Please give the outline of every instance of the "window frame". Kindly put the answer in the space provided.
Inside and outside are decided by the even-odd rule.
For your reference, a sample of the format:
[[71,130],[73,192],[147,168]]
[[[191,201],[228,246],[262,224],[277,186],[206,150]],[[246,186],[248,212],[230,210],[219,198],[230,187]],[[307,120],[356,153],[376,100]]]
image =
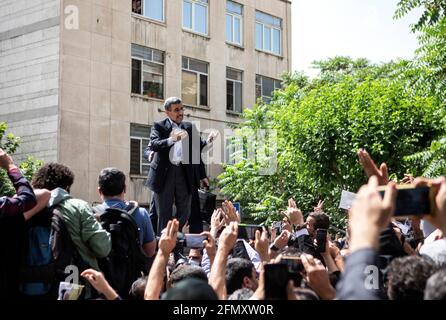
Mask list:
[[[197,101],[197,105],[190,105],[186,104],[186,105],[194,107],[209,108],[209,68],[210,66],[208,62],[183,56],[182,57],[182,61],[181,65],[182,67],[181,69],[182,73],[185,72],[197,74],[197,91],[196,95]],[[203,75],[207,77],[206,88],[207,86],[207,95],[206,100],[207,105],[202,105],[200,102],[201,89],[200,84],[200,75]],[[190,60],[199,61],[197,62],[205,63],[207,66],[207,74],[202,72],[191,69],[190,68]],[[187,64],[187,70],[183,65],[183,59],[187,59],[188,63]],[[181,85],[181,92],[183,95],[183,82]],[[184,100],[182,96],[182,98],[184,104]]]
[[[181,11],[182,19],[182,29],[186,31],[207,37],[209,37],[209,0],[206,0],[206,2],[202,2],[202,0],[182,0],[182,13]],[[203,33],[194,29],[195,27],[195,6],[197,5],[201,5],[206,7],[206,33]],[[190,30],[189,28],[184,26],[184,3],[187,2],[191,4],[191,24],[192,28]]]
[[[277,79],[265,76],[258,74],[256,74],[255,85],[256,92],[255,93],[256,100],[260,98],[263,100],[261,101],[267,102],[271,101],[272,97],[272,95],[270,96],[264,96],[263,93],[263,79],[269,79],[273,80],[273,83],[274,89],[271,93],[271,94],[276,90],[281,88],[282,86],[281,81]],[[260,85],[260,92],[261,94],[259,98],[257,95],[257,86]],[[257,77],[260,77],[261,80],[259,85],[257,82]],[[276,87],[276,82],[278,82],[280,86],[278,87]],[[267,98],[267,100],[263,99],[266,98]]]
[[141,14],[134,12],[132,8],[132,14],[143,17],[152,21],[158,22],[161,23],[166,23],[166,0],[161,0],[162,2],[162,20],[160,20],[150,17],[144,15],[144,12],[145,0],[141,0]]
[[[232,39],[228,40],[225,35],[226,42],[240,46],[243,46],[244,41],[243,32],[243,13],[244,6],[241,4],[237,2],[229,0],[226,0],[226,4],[229,1],[241,6],[242,13],[240,14],[229,11],[226,7],[226,13],[225,17],[229,15],[230,17],[231,15],[232,29]],[[237,17],[240,21],[240,43],[239,43],[234,40],[235,36],[235,31],[234,33],[235,27],[235,20]],[[226,20],[225,23],[226,25]]]
[[[282,56],[283,48],[283,39],[282,41],[283,33],[283,19],[261,11],[257,10],[255,12],[255,20],[254,33],[255,49],[261,51],[269,53],[275,55]],[[278,19],[280,22],[280,28],[272,24],[257,19],[257,12],[262,14],[267,15],[274,19]],[[261,49],[257,47],[257,34],[256,26],[257,24],[261,25],[262,29],[262,33],[261,37],[262,43]],[[279,30],[279,52],[273,51],[274,45],[274,30]],[[271,50],[265,49],[265,43],[266,35],[265,28],[270,28],[270,40]]]
[[[153,127],[149,125],[147,128],[148,136],[146,137],[138,136],[130,134],[130,175],[141,176],[146,176],[148,172],[150,169],[150,162],[147,161],[147,164],[144,164],[144,150],[146,147],[143,142],[145,140],[150,141],[150,133],[152,128]],[[139,142],[140,155],[139,164],[139,173],[132,172],[132,140],[138,140]],[[147,126],[137,123],[131,123],[130,126],[134,125],[143,126]],[[147,167],[147,173],[144,172],[143,169],[144,166]]]
[[[151,51],[152,60],[147,60],[143,58],[134,56],[131,52],[131,61],[135,60],[140,61],[141,65],[140,72],[141,72],[140,77],[140,88],[139,93],[132,92],[130,93],[140,95],[142,96],[150,99],[154,99],[163,100],[165,97],[165,84],[166,86],[165,75],[166,69],[165,67],[166,63],[165,59],[166,57],[165,52],[157,49],[152,48],[139,45],[137,46],[143,47]],[[147,95],[144,94],[144,82],[143,80],[144,76],[144,72],[143,68],[144,62],[146,62],[154,64],[163,67],[163,71],[162,74],[154,73],[151,72],[151,74],[160,75],[162,76],[162,96],[161,98],[155,97],[151,97]],[[157,61],[153,60],[153,53],[154,49],[162,54],[164,63],[161,63]],[[133,80],[133,67],[131,68],[132,72],[132,82]]]
[[[233,87],[233,110],[229,110],[228,107],[227,94],[226,92],[226,111],[232,112],[240,114],[243,112],[243,70],[241,70],[229,67],[226,67],[226,86],[228,81],[230,81],[236,83],[240,83],[241,87],[241,110],[239,111],[235,110],[236,102],[235,104],[236,99],[235,92],[235,84]],[[237,80],[228,78],[227,73],[228,69],[236,72],[240,73],[241,77],[241,80]],[[227,93],[227,88],[226,87],[226,91]]]

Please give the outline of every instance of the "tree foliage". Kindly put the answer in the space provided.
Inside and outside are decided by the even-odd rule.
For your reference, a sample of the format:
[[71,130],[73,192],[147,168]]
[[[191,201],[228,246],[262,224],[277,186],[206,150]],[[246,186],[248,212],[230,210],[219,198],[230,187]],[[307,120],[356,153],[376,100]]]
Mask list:
[[419,19],[417,23],[412,26],[412,31],[419,31],[428,26],[432,26],[437,24],[440,20],[446,16],[446,1],[442,0],[400,0],[397,6],[394,16],[396,18],[401,18],[407,14],[411,11],[418,8],[422,8],[424,10]]
[[277,219],[279,211],[286,206],[286,201],[291,195],[305,212],[309,212],[319,199],[325,199],[325,211],[329,213],[337,226],[344,226],[345,213],[337,209],[342,189],[355,191],[366,180],[356,156],[357,148],[366,148],[377,162],[386,161],[391,172],[401,177],[412,168],[402,161],[403,157],[424,150],[438,134],[442,113],[439,109],[437,99],[407,87],[405,81],[400,81],[394,75],[400,68],[400,63],[391,63],[383,65],[374,65],[364,59],[354,60],[347,57],[336,57],[328,60],[315,62],[315,66],[321,69],[319,76],[310,81],[300,74],[288,75],[284,89],[276,91],[270,105],[258,104],[252,110],[246,109],[243,115],[245,120],[240,126],[241,130],[264,128],[274,129],[277,133],[277,169],[273,175],[261,176],[258,169],[264,165],[256,160],[244,158],[234,165],[226,166],[224,173],[219,177],[223,193],[241,202],[244,208],[258,221]]
[[[20,137],[16,137],[12,134],[7,132],[7,124],[3,122],[0,122],[0,147],[12,156],[19,146],[21,141]],[[30,156],[26,160],[22,162],[19,166],[21,170],[25,177],[29,180],[31,179],[33,174],[41,167],[42,161],[36,159]],[[0,170],[0,196],[6,196],[4,195],[11,196],[15,194],[15,190],[8,177],[4,170]]]

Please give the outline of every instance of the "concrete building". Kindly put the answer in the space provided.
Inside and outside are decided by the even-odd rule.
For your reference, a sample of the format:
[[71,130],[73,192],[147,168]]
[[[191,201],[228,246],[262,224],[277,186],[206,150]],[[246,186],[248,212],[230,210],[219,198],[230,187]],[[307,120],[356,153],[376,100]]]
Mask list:
[[[200,131],[212,128],[222,131],[230,124],[240,121],[239,114],[243,107],[251,107],[259,96],[267,100],[273,90],[280,85],[279,77],[282,72],[291,70],[291,2],[285,0],[34,0],[0,0],[0,120],[9,123],[9,131],[22,138],[22,144],[16,158],[31,154],[46,161],[59,161],[71,167],[76,175],[72,193],[91,202],[98,200],[96,179],[101,168],[115,165],[130,176],[128,196],[146,205],[150,193],[143,185],[148,166],[142,157],[142,151],[146,145],[151,123],[164,118],[162,107],[163,100],[170,96],[181,96],[186,106],[186,121],[199,121]],[[209,167],[209,174],[214,178],[220,169],[218,165]]]

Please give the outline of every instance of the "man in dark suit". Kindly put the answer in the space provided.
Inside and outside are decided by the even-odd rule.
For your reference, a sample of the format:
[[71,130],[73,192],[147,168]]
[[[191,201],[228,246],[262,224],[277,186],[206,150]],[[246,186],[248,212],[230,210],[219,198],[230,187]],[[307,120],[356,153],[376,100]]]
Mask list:
[[152,190],[156,208],[158,215],[158,224],[157,233],[160,234],[163,229],[167,226],[167,222],[173,217],[172,207],[175,202],[176,209],[176,217],[180,223],[180,230],[186,223],[190,215],[192,191],[195,189],[195,166],[200,164],[201,154],[202,148],[207,144],[212,142],[215,136],[211,134],[206,142],[202,140],[196,128],[190,122],[183,122],[184,114],[183,104],[179,98],[171,97],[166,100],[164,104],[164,109],[168,117],[160,122],[155,122],[150,135],[150,140],[147,150],[154,151],[154,157],[150,164],[149,174],[145,185]]

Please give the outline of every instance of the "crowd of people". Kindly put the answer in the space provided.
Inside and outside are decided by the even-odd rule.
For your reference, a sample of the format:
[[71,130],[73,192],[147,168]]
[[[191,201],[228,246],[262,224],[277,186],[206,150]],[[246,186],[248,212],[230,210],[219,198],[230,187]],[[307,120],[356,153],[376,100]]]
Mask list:
[[[170,219],[157,238],[146,210],[135,204],[131,214],[139,230],[137,242],[150,263],[121,291],[114,287],[113,273],[108,273],[101,269],[102,261],[114,251],[113,232],[104,227],[96,209],[92,209],[87,202],[70,196],[70,188],[74,182],[74,173],[63,164],[49,163],[37,171],[30,184],[23,176],[9,155],[0,149],[0,167],[6,171],[16,190],[15,197],[0,197],[0,236],[3,240],[0,246],[0,298],[5,299],[17,298],[28,299],[57,298],[58,283],[49,283],[54,288],[40,295],[33,293],[33,287],[23,279],[23,264],[30,264],[28,252],[31,240],[29,230],[40,220],[54,221],[54,207],[60,213],[79,259],[71,261],[79,268],[85,287],[84,299],[190,299],[251,300],[286,299],[290,300],[375,299],[403,300],[410,299],[446,299],[446,179],[406,178],[405,182],[419,186],[429,186],[434,196],[433,209],[429,214],[396,219],[393,215],[397,193],[396,183],[389,181],[386,166],[377,167],[366,151],[358,151],[360,161],[369,177],[368,183],[361,187],[348,214],[348,226],[345,236],[337,237],[328,233],[323,239],[320,230],[330,230],[330,217],[323,212],[322,202],[318,204],[311,213],[304,215],[293,199],[289,200],[281,222],[256,231],[253,238],[241,236],[240,215],[231,202],[226,200],[212,215],[209,229],[201,233],[204,239],[203,244],[192,248],[185,243],[178,219]],[[98,189],[103,202],[99,209],[115,208],[126,209],[132,202],[125,199],[125,173],[115,168],[106,168],[101,171],[98,178]],[[384,198],[377,191],[378,185],[387,185]],[[56,277],[51,281],[64,281]]]

